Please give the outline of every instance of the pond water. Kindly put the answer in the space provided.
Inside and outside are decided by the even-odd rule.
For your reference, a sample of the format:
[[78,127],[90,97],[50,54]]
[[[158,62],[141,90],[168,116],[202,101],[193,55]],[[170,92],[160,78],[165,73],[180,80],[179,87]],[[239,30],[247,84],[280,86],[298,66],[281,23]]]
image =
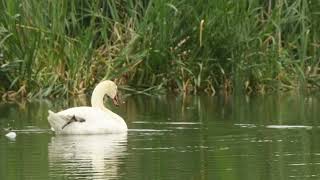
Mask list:
[[[7,103],[0,103],[0,180],[11,179],[123,179],[231,179],[255,180],[310,179],[320,179],[320,144],[318,139],[320,132],[319,114],[320,100],[319,96],[303,96],[295,94],[284,94],[253,97],[243,96],[236,97],[208,96],[133,96],[127,97],[124,104],[117,108],[109,107],[126,120],[130,131],[125,135],[55,136],[50,130],[47,120],[47,112],[49,108],[55,111],[78,105],[87,105],[88,101],[81,99],[70,101],[57,102],[44,100],[40,101]],[[1,129],[11,127],[17,134],[16,139],[9,139],[4,136],[6,132]]]

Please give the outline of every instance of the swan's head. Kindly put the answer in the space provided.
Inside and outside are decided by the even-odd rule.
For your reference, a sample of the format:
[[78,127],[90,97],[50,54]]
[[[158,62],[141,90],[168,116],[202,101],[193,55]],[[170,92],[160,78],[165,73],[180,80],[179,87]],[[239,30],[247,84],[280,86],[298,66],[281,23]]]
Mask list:
[[103,104],[103,96],[105,96],[105,95],[113,100],[113,103],[117,106],[119,105],[119,101],[117,93],[118,92],[117,87],[117,86],[114,82],[109,80],[105,80],[105,81],[100,82],[95,88],[93,92],[91,100],[92,106],[99,106]]
[[101,82],[106,84],[105,89],[105,95],[106,95],[113,100],[114,105],[118,106],[119,105],[119,101],[118,94],[117,86],[113,81],[108,80]]

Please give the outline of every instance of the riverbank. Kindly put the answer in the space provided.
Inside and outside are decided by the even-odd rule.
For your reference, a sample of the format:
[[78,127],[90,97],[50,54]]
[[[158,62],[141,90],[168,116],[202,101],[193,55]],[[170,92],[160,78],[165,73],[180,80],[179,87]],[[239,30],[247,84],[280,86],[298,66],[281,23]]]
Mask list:
[[179,93],[195,93],[204,92],[212,94],[218,91],[229,93],[236,91],[247,93],[264,93],[272,91],[319,89],[320,85],[319,64],[319,16],[320,3],[300,0],[292,2],[271,0],[262,2],[226,1],[218,0],[209,2],[200,0],[169,1],[165,2],[159,0],[149,1],[86,1],[88,0],[62,2],[58,1],[42,1],[28,0],[23,2],[17,1],[1,1],[0,8],[4,11],[0,15],[0,93],[5,98],[12,96],[35,97],[51,97],[76,95],[90,92],[96,83],[103,79],[113,79],[122,87],[133,92],[159,93],[171,91]]

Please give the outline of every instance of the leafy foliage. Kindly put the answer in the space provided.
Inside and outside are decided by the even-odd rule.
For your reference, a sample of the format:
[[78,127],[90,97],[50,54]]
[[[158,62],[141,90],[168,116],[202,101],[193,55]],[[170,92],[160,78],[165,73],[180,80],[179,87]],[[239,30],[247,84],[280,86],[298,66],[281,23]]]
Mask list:
[[170,0],[120,0],[96,1],[82,0],[58,1],[14,0],[10,1],[2,0],[0,4],[0,45],[0,91],[6,96],[63,96],[81,94],[87,91],[102,79],[115,79],[124,89],[147,93],[160,92],[167,90],[189,93],[195,93],[202,91],[213,93],[217,90],[228,92],[236,90],[247,92],[258,91],[319,88],[319,20],[318,22],[320,2],[299,0],[295,1],[288,0],[248,1],[216,0],[212,1],[198,0],[184,0],[180,1]]

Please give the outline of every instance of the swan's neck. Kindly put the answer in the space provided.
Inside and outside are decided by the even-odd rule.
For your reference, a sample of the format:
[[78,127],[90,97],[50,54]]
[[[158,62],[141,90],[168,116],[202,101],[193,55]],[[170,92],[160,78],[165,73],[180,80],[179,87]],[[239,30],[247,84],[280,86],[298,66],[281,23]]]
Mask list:
[[111,111],[107,109],[104,105],[104,100],[103,102],[104,97],[107,92],[107,88],[106,85],[100,83],[100,84],[97,85],[92,94],[91,99],[91,106],[95,108],[100,108],[98,109],[106,110]]
[[102,109],[107,108],[105,107],[103,102],[104,94],[94,94],[93,92],[91,99],[91,106],[95,108],[96,108]]

